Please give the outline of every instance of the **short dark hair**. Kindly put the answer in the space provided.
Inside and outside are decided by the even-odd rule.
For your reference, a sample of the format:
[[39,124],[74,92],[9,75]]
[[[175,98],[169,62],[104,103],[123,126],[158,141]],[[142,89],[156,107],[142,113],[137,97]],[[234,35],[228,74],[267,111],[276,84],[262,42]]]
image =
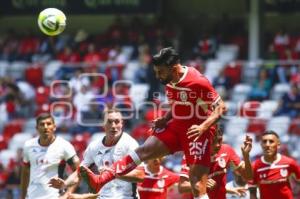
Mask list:
[[279,136],[275,131],[271,130],[266,130],[262,135],[262,137],[266,135],[273,135],[279,139]]
[[160,52],[152,57],[152,64],[158,66],[172,66],[178,63],[179,63],[179,55],[174,48],[170,47],[168,47],[160,50]]
[[41,113],[41,114],[37,116],[36,121],[36,125],[38,125],[40,121],[46,119],[51,118],[54,123],[54,119],[52,115],[48,113]]

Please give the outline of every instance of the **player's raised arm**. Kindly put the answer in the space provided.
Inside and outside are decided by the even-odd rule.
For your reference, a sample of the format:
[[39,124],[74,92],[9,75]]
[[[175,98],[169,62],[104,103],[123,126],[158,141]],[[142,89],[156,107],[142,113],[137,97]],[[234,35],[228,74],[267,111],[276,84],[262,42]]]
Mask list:
[[254,179],[253,178],[253,172],[250,159],[250,155],[249,154],[252,148],[252,138],[250,136],[246,135],[243,145],[241,148],[242,153],[243,157],[243,161],[244,160],[238,169],[238,170],[242,176],[246,181]]

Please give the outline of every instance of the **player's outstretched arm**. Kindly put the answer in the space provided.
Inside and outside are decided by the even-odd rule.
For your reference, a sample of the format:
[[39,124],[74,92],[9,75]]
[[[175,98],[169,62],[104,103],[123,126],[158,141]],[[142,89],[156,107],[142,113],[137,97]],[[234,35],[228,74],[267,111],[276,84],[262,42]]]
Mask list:
[[144,171],[139,169],[134,169],[134,170],[125,175],[117,177],[119,179],[130,182],[143,182],[145,175]]
[[25,199],[25,198],[27,194],[27,190],[29,182],[30,170],[30,165],[25,165],[25,163],[22,167],[21,172],[21,181],[20,185],[21,193],[21,199]]
[[[72,176],[72,180],[73,184],[69,183],[70,184],[67,189],[66,194],[65,192],[64,197],[65,195],[69,195],[71,193],[75,192],[76,189],[79,184],[80,180],[78,176],[77,168],[78,168],[80,164],[80,160],[78,156],[76,155],[74,156],[67,161],[68,165],[72,168],[73,172],[71,175],[74,175]],[[68,182],[68,178],[66,181]]]
[[84,194],[70,194],[67,199],[96,199],[99,195],[100,194],[86,193]]

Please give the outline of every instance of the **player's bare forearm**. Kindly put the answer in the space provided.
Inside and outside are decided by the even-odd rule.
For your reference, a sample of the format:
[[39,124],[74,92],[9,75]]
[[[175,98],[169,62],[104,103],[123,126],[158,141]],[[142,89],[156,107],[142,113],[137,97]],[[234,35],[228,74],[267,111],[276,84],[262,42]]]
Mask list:
[[136,169],[132,171],[127,174],[122,176],[118,176],[117,178],[128,182],[142,182],[144,179],[145,175],[144,171]]
[[67,195],[68,194],[75,192],[76,189],[79,184],[80,180],[78,175],[77,168],[78,168],[80,164],[80,160],[78,156],[76,154],[68,163],[72,169],[73,171],[73,172],[68,178],[66,181],[66,183],[69,183],[69,185],[65,194]]
[[250,152],[252,148],[252,139],[251,137],[247,135],[245,138],[244,142],[241,148],[242,153],[243,157],[243,163],[240,167],[239,171],[243,178],[247,181],[252,180],[253,176],[253,172],[250,159]]
[[168,121],[172,119],[172,110],[171,109],[167,111],[163,117],[167,120],[165,121]]
[[98,194],[86,193],[84,194],[70,194],[68,197],[68,199],[95,199],[100,195]]
[[21,175],[21,182],[20,186],[21,192],[21,199],[25,199],[25,198],[27,194],[27,190],[29,182],[30,168],[30,166],[24,165],[22,166]]
[[188,178],[182,177],[180,177],[180,180],[178,184],[178,189],[179,193],[191,193],[192,191],[191,184]]
[[214,109],[212,113],[208,117],[201,125],[203,130],[206,131],[221,118],[221,116],[225,114],[227,112],[227,108],[223,100],[221,99],[214,105]]

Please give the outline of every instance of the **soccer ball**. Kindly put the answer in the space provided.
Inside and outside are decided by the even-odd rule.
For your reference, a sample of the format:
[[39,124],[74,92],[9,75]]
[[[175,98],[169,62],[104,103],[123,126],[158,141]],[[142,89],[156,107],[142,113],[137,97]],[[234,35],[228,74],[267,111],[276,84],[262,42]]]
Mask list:
[[41,31],[45,34],[50,36],[54,36],[59,34],[63,32],[65,28],[66,24],[66,17],[64,13],[60,10],[55,8],[47,8],[40,12],[39,16],[38,17],[38,25]]

